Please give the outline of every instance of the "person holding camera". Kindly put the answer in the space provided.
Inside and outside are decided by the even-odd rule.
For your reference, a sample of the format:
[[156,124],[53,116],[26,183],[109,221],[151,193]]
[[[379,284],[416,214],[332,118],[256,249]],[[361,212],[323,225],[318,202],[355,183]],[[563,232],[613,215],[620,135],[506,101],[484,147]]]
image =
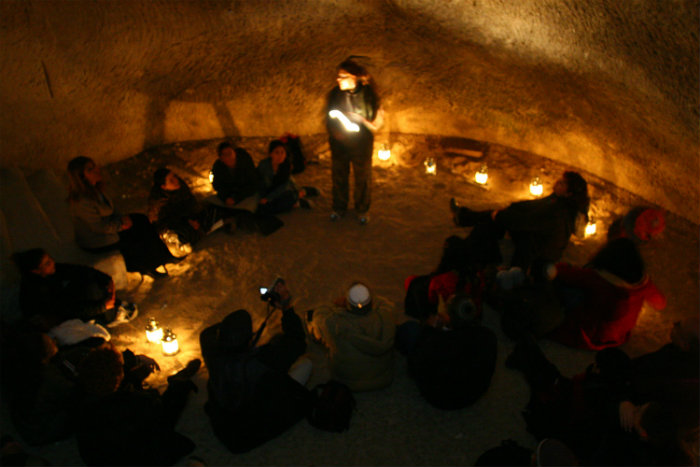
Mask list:
[[393,349],[395,333],[395,323],[393,319],[389,302],[379,297],[373,297],[368,287],[359,281],[350,286],[345,297],[337,298],[333,306],[322,306],[307,312],[308,331],[312,338],[321,343],[327,348],[330,360],[329,365],[333,378],[343,383],[355,392],[379,389],[391,384],[393,377]]
[[[246,452],[278,436],[296,423],[308,413],[312,402],[311,394],[304,386],[310,375],[311,361],[301,357],[306,350],[305,334],[301,321],[291,305],[291,295],[284,280],[279,279],[268,289],[261,288],[261,298],[269,304],[269,311],[266,319],[257,331],[253,332],[251,315],[244,309],[239,309],[226,316],[222,321],[207,328],[199,335],[202,355],[209,372],[208,395],[205,410],[210,419],[215,435],[233,453]],[[281,310],[282,333],[274,336],[269,342],[261,346],[256,345],[267,321],[277,309]]]

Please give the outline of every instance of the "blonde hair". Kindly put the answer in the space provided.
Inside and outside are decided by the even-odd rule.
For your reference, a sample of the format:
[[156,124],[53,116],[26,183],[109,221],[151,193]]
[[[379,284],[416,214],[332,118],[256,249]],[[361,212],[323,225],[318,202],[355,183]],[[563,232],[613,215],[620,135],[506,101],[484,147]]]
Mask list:
[[93,160],[85,156],[77,156],[68,163],[67,169],[69,177],[69,187],[68,202],[76,201],[83,198],[87,198],[97,200],[101,189],[101,182],[96,186],[91,185],[85,178],[85,169],[89,163],[95,164]]

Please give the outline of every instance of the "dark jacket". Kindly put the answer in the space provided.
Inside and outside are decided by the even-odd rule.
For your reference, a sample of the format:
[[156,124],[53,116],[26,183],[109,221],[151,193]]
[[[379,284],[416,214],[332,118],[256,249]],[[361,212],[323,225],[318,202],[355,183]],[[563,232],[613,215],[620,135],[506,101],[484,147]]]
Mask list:
[[408,356],[408,364],[409,374],[414,378],[423,397],[432,405],[438,408],[450,410],[463,408],[473,403],[487,391],[494,371],[497,351],[496,336],[491,330],[482,326],[467,326],[453,330],[442,330],[429,326],[423,326],[419,340],[416,346]]
[[513,265],[526,268],[535,260],[546,262],[556,262],[561,258],[564,250],[568,244],[570,236],[574,232],[577,213],[576,206],[566,198],[552,194],[544,198],[513,203],[509,207],[498,212],[494,221],[505,228],[510,234],[516,246],[516,250],[513,260]]
[[[378,107],[378,98],[372,87],[358,83],[355,91],[343,91],[337,86],[331,90],[327,97],[326,114],[326,125],[330,140],[332,145],[340,144],[348,148],[365,148],[372,145],[374,138],[373,133],[356,118],[352,118],[352,112],[359,115],[371,122],[376,118]],[[339,120],[332,118],[327,114],[332,110],[338,110],[344,113],[348,119],[359,125],[359,132],[355,133],[346,131]]]
[[291,308],[283,313],[282,326],[283,334],[273,338],[271,342],[260,347],[251,348],[247,346],[231,347],[221,343],[218,338],[219,324],[211,326],[203,331],[200,336],[202,355],[209,371],[208,396],[204,409],[210,419],[215,435],[233,453],[246,452],[278,436],[296,423],[309,412],[311,401],[310,391],[287,375],[290,365],[306,350],[305,335],[299,319]]
[[231,198],[237,203],[248,197],[256,194],[259,189],[259,182],[258,173],[254,163],[249,153],[241,148],[235,148],[236,160],[236,166],[232,169],[225,165],[221,160],[217,160],[213,166],[213,185],[218,197],[225,202],[227,198]]
[[20,286],[20,307],[25,318],[37,325],[43,331],[47,331],[52,327],[66,320],[78,318],[84,320],[94,319],[105,313],[105,301],[111,295],[106,290],[112,280],[110,276],[96,269],[86,266],[74,264],[56,263],[56,273],[45,278],[35,274],[30,273],[23,277]]

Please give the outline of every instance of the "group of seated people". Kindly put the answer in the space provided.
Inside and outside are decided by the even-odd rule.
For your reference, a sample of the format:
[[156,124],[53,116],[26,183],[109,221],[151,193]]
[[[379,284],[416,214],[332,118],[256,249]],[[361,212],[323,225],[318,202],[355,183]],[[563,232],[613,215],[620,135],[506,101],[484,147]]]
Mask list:
[[[331,379],[353,392],[377,390],[393,383],[395,349],[406,357],[408,371],[422,397],[435,408],[454,411],[471,405],[488,392],[497,359],[497,335],[481,323],[485,303],[501,313],[503,331],[517,343],[505,366],[522,371],[533,393],[524,413],[529,431],[540,441],[555,437],[577,462],[588,464],[681,464],[697,462],[698,323],[687,319],[674,327],[669,346],[632,360],[617,347],[627,342],[645,301],[662,310],[666,299],[647,276],[639,249],[646,239],[642,221],[619,222],[602,249],[583,268],[559,262],[579,217],[588,215],[587,182],[576,172],[565,172],[548,197],[514,203],[502,210],[478,212],[449,202],[455,224],[472,228],[466,237],[449,236],[435,271],[406,278],[404,312],[397,322],[392,305],[361,282],[352,283],[336,301],[296,314],[286,282],[278,279],[270,289],[268,315],[256,331],[246,309],[238,309],[200,333],[201,354],[209,374],[205,410],[216,437],[233,453],[246,452],[274,438],[310,414],[319,400],[306,386],[312,373],[306,338],[326,349]],[[149,357],[116,351],[100,324],[109,327],[136,318],[136,306],[116,299],[111,278],[86,267],[56,264],[42,249],[14,256],[23,276],[22,289],[24,321],[18,333],[2,335],[3,376],[15,425],[29,444],[42,444],[75,434],[81,456],[88,465],[172,465],[195,448],[193,442],[173,429],[191,391],[198,390],[192,379],[202,363],[198,358],[170,378],[164,394],[144,386],[144,380],[159,367]],[[308,187],[299,190],[290,180],[278,142],[270,143],[270,157],[259,164],[260,178],[247,152],[223,142],[214,169],[214,185],[222,205],[199,204],[183,180],[165,168],[155,172],[149,216],[137,222],[115,214],[111,202],[102,193],[99,169],[88,159],[82,173],[92,193],[93,215],[108,213],[100,223],[111,228],[91,244],[98,250],[115,234],[121,250],[123,233],[143,221],[157,238],[160,228],[172,230],[187,243],[194,243],[219,222],[242,213],[266,215],[288,209],[314,192]],[[539,349],[536,338],[548,337],[566,345],[600,351],[589,370],[572,378],[563,377]],[[257,345],[267,320],[279,309],[283,331],[262,345]],[[500,242],[508,236],[516,247],[510,262],[501,255]],[[89,328],[60,329],[67,321],[79,321]],[[641,209],[634,216],[648,223],[655,215]]]
[[194,196],[186,182],[166,166],[157,169],[153,176],[153,184],[148,199],[148,214],[134,213],[123,215],[116,210],[112,201],[105,193],[101,169],[89,158],[80,155],[69,162],[68,171],[70,184],[68,200],[75,227],[77,244],[85,250],[94,254],[118,249],[124,258],[127,270],[158,278],[167,276],[166,264],[175,262],[192,251],[192,245],[209,233],[222,227],[229,232],[236,229],[257,231],[267,235],[278,229],[284,224],[274,215],[289,211],[295,207],[312,208],[312,202],[308,199],[320,193],[315,187],[298,187],[291,174],[304,168],[293,168],[287,148],[298,147],[299,142],[286,135],[287,143],[274,139],[269,145],[268,157],[261,160],[257,168],[248,152],[227,142],[221,143],[217,149],[218,156],[212,168],[212,182],[216,195],[201,201]]

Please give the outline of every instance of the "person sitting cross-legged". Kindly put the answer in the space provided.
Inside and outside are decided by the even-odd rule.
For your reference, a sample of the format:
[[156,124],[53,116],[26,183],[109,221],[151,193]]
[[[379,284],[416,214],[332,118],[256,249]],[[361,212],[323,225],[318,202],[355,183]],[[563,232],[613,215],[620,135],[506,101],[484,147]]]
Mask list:
[[379,297],[373,297],[365,284],[358,282],[349,287],[345,297],[340,297],[330,306],[321,306],[307,313],[308,329],[313,339],[323,344],[328,351],[329,365],[333,378],[346,385],[354,392],[379,389],[389,385],[393,379],[395,323],[392,317],[389,302]]

